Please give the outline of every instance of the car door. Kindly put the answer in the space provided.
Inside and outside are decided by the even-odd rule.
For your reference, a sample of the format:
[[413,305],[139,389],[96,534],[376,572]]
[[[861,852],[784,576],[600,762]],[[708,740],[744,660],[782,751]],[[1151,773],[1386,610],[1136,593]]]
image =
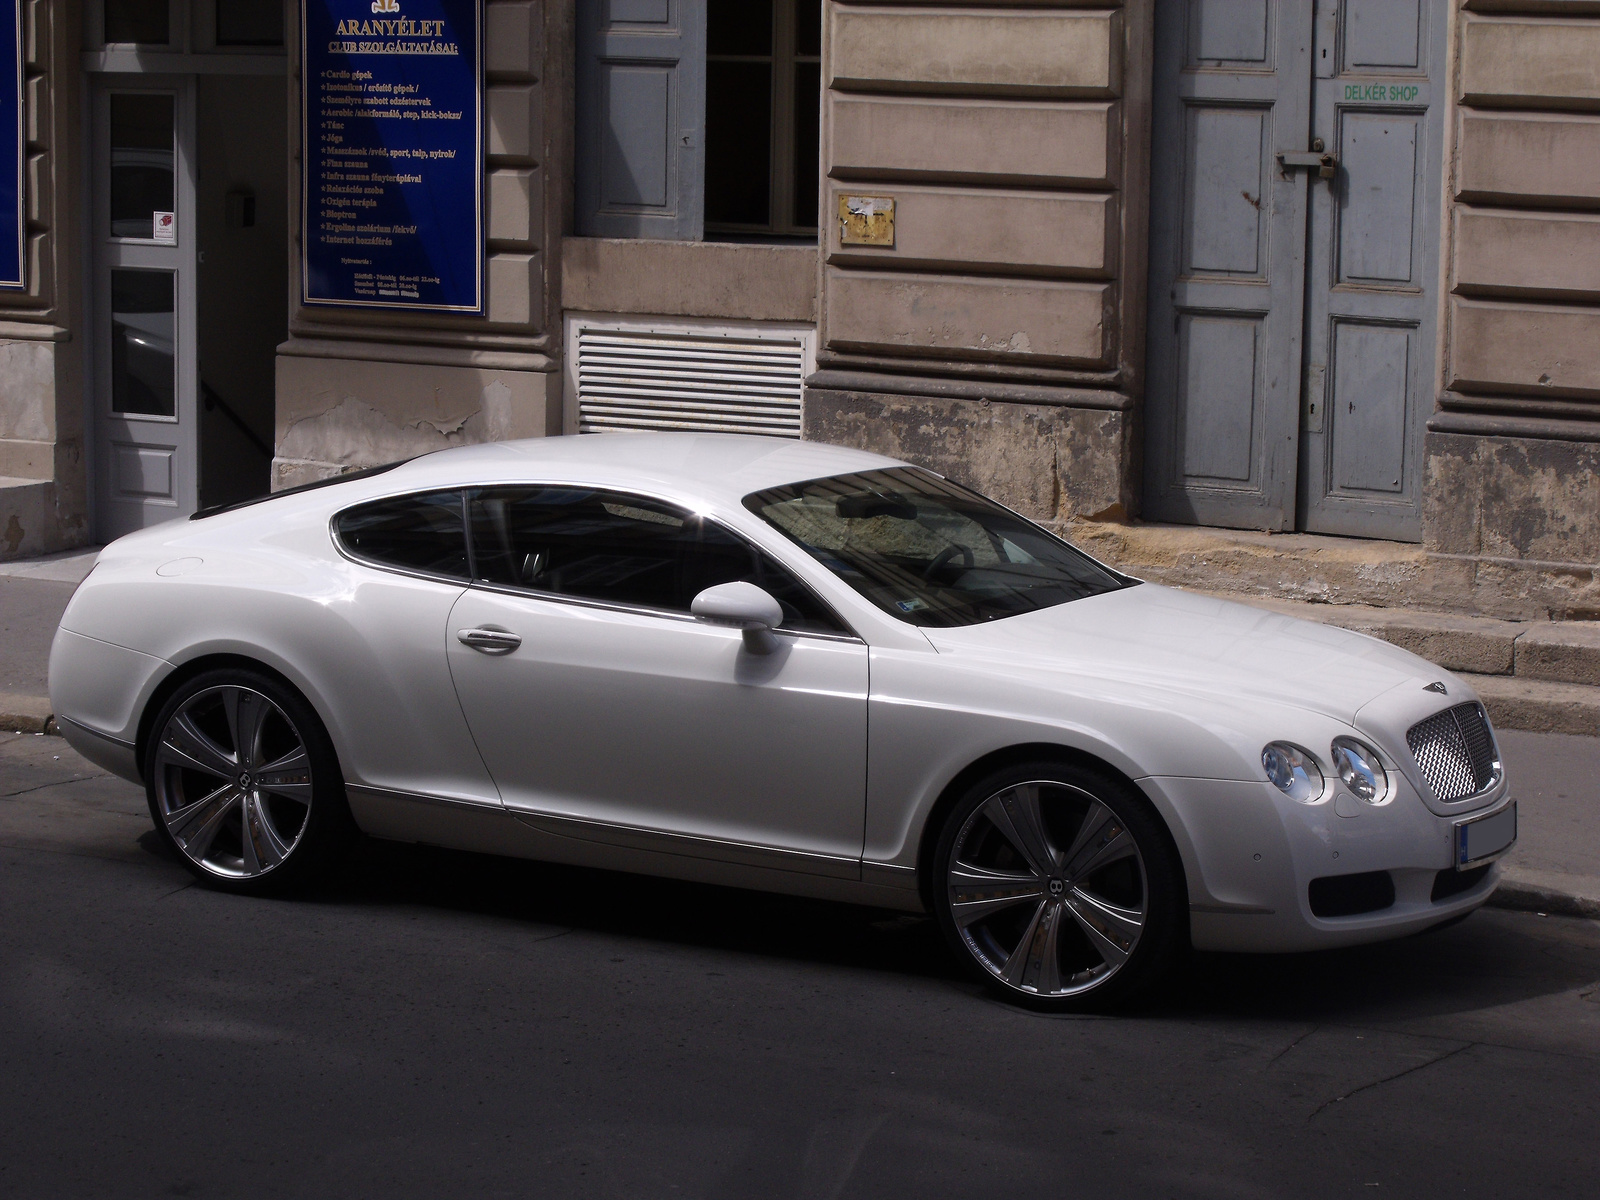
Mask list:
[[365,790],[424,796],[500,810],[498,792],[475,747],[455,697],[447,659],[439,643],[448,630],[450,612],[470,580],[462,491],[458,489],[383,497],[343,510],[333,520],[338,547],[352,561],[344,589],[323,599],[320,654],[303,668],[315,680],[341,738],[348,789],[358,803]]
[[[858,875],[863,833],[866,762],[867,649],[808,588],[774,560],[716,523],[646,497],[584,488],[530,486],[484,489],[469,495],[475,582],[457,602],[450,618],[449,661],[464,713],[505,804],[535,824],[574,836],[846,877]],[[786,619],[773,653],[752,653],[736,629],[710,625],[689,616],[690,601],[703,588],[740,578],[763,586],[782,603]]]

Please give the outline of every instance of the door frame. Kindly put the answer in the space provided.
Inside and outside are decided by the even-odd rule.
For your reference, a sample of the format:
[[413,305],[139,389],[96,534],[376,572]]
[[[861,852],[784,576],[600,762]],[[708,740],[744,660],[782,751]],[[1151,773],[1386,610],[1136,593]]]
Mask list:
[[[1279,356],[1266,364],[1266,374],[1276,375],[1294,401],[1272,428],[1284,453],[1263,459],[1256,522],[1238,511],[1251,493],[1240,491],[1230,513],[1229,489],[1186,488],[1173,462],[1184,420],[1178,402],[1184,365],[1180,336],[1159,326],[1181,320],[1191,302],[1179,299],[1188,278],[1182,272],[1183,200],[1156,188],[1184,188],[1182,163],[1159,182],[1152,171],[1148,236],[1142,500],[1149,519],[1224,527],[1308,532],[1312,524],[1332,535],[1421,540],[1422,437],[1438,386],[1440,314],[1448,298],[1447,281],[1441,280],[1452,80],[1449,59],[1455,10],[1443,0],[1418,0],[1422,24],[1418,75],[1426,79],[1430,100],[1421,125],[1426,141],[1417,165],[1419,283],[1424,311],[1418,323],[1399,317],[1373,318],[1373,325],[1415,328],[1415,360],[1407,366],[1415,387],[1404,465],[1412,501],[1393,502],[1365,493],[1315,492],[1331,474],[1332,438],[1323,435],[1333,384],[1332,363],[1313,364],[1318,337],[1312,321],[1327,320],[1328,297],[1314,294],[1319,279],[1326,281],[1335,265],[1320,261],[1338,249],[1330,243],[1340,228],[1343,173],[1332,181],[1294,172],[1294,186],[1299,196],[1300,236],[1292,240],[1298,324],[1294,335],[1281,338]],[[1349,14],[1344,0],[1303,0],[1310,44],[1299,105],[1305,110],[1305,129],[1275,132],[1276,151],[1293,150],[1302,158],[1323,147],[1313,138],[1336,139],[1347,105],[1334,101],[1332,127],[1323,130],[1318,112],[1318,90],[1342,78],[1343,32]],[[1184,44],[1190,34],[1191,0],[1154,0],[1149,9],[1152,25],[1151,150],[1181,153],[1186,147],[1170,138],[1158,146],[1157,135],[1183,123],[1190,100]],[[1390,521],[1389,531],[1359,528],[1363,518]],[[1323,53],[1334,55],[1335,65],[1325,73],[1321,66]],[[1165,210],[1173,228],[1156,225]],[[1170,263],[1156,252],[1171,248]]]
[[[88,84],[89,191],[88,282],[85,295],[90,419],[88,442],[93,445],[92,519],[97,539],[110,540],[114,465],[103,452],[129,418],[116,416],[111,409],[110,336],[110,271],[120,268],[170,270],[174,277],[174,417],[142,416],[131,419],[171,428],[173,445],[171,503],[145,502],[145,507],[171,507],[173,519],[193,513],[198,501],[198,348],[196,344],[198,237],[195,208],[195,76],[152,72],[96,74]],[[168,248],[150,239],[114,239],[109,235],[110,96],[140,91],[174,95],[174,205],[177,244]],[[175,265],[170,268],[157,262],[157,255],[167,256]]]
[[[168,0],[169,40],[165,45],[108,45],[104,39],[104,0],[84,0],[84,50],[81,55],[80,110],[88,116],[80,125],[79,155],[87,166],[78,182],[81,211],[88,214],[76,246],[83,280],[83,344],[80,351],[84,383],[82,405],[84,463],[89,529],[102,541],[108,515],[101,494],[110,464],[100,461],[101,373],[100,338],[109,335],[109,320],[98,311],[97,294],[102,237],[98,234],[96,105],[105,90],[138,90],[142,80],[181,81],[188,94],[187,135],[189,213],[178,207],[180,248],[189,229],[187,276],[191,297],[198,296],[198,215],[193,210],[197,169],[197,125],[193,108],[200,74],[268,75],[289,81],[290,15],[296,7],[285,5],[285,43],[281,46],[217,46],[214,5],[207,0]],[[181,415],[173,425],[191,442],[193,501],[198,501],[199,464],[199,379],[196,311],[189,314],[189,338],[195,357],[192,390],[194,405],[186,426]],[[175,175],[175,201],[181,199],[185,184]],[[181,505],[173,509],[175,517],[183,512]]]

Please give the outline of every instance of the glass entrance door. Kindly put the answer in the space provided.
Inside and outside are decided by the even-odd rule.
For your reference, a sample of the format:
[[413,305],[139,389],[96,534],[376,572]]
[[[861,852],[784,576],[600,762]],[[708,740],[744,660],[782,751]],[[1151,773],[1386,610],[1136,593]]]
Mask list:
[[107,540],[156,523],[188,515],[197,505],[196,441],[198,376],[196,357],[193,83],[184,77],[142,76],[98,84],[93,93],[92,301],[94,310],[95,444],[99,536]]

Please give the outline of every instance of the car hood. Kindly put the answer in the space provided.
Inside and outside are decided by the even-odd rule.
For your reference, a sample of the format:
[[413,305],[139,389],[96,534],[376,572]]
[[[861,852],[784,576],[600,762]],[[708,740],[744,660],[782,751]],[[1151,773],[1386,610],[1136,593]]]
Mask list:
[[1324,714],[1352,725],[1361,707],[1400,684],[1422,677],[1438,679],[1445,673],[1424,659],[1369,636],[1212,597],[1149,584],[1141,585],[981,625],[923,630],[940,654],[974,655],[994,661],[1010,673],[1114,679],[1126,685],[1216,698],[1225,704],[1245,699],[1287,705]]

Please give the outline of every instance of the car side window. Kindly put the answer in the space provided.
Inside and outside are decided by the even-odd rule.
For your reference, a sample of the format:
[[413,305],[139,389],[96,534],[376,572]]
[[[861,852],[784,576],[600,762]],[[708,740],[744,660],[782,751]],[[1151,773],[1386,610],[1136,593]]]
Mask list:
[[629,494],[562,486],[492,487],[468,493],[476,578],[489,582],[591,600],[688,612],[694,597],[709,586],[743,580],[766,589],[784,608],[784,629],[844,634],[848,631],[815,595],[776,561],[716,523],[650,499]]
[[449,491],[394,497],[359,505],[339,514],[334,522],[337,535],[347,550],[360,557],[384,565],[467,580],[470,576],[461,491]]

